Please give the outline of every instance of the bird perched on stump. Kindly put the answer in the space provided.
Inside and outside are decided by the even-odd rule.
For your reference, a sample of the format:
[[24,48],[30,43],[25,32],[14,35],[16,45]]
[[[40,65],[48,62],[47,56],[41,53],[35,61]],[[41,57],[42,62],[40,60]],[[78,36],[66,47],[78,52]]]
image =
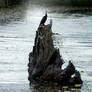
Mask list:
[[41,19],[40,25],[44,25],[45,21],[46,23],[47,17],[47,10],[44,17],[43,15],[42,21]]

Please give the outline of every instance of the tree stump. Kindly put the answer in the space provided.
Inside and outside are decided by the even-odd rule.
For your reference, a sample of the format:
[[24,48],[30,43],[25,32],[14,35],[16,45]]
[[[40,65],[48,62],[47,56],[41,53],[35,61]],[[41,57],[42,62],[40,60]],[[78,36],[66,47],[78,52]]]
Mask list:
[[[29,54],[29,58],[28,69],[29,76],[28,78],[31,84],[34,81],[43,81],[43,82],[45,81],[56,82],[63,85],[64,84],[73,85],[78,84],[82,84],[82,82],[80,74],[75,68],[75,67],[70,60],[68,66],[64,69],[62,69],[62,64],[63,66],[64,61],[62,57],[59,52],[59,49],[56,49],[53,44],[52,33],[52,25],[51,23],[47,25],[40,25],[37,30],[36,33],[35,41],[34,44],[32,52]],[[72,76],[73,75],[75,76]]]

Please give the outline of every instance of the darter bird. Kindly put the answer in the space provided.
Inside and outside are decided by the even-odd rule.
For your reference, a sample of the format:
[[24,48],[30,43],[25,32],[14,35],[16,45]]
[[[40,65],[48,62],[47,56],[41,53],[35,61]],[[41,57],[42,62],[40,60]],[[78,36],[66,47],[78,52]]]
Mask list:
[[47,17],[47,10],[44,17],[43,15],[42,21],[41,19],[40,25],[44,25],[45,21],[46,23]]

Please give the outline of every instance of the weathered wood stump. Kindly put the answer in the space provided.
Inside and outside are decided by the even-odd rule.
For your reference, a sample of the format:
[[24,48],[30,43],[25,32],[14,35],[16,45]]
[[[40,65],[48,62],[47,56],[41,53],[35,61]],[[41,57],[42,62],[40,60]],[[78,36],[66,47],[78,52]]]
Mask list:
[[[63,71],[62,67],[62,63],[63,65],[64,61],[62,57],[61,55],[60,57],[59,49],[56,49],[53,44],[52,34],[52,30],[51,28],[52,24],[47,24],[49,25],[40,25],[37,31],[36,32],[35,42],[33,47],[33,51],[29,54],[29,59],[28,68],[29,78],[28,78],[31,84],[33,81],[42,80],[40,81],[45,81],[56,82],[60,84],[64,84],[73,85],[77,83],[78,84],[82,84],[82,82],[80,74],[76,69],[75,71],[75,67],[71,62],[70,60],[69,63],[69,64]],[[72,76],[73,75],[75,76]]]

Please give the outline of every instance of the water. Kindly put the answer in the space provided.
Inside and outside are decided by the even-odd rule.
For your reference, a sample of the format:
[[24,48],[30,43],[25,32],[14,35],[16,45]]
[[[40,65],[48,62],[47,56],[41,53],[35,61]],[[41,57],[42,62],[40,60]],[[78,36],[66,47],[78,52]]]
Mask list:
[[[70,59],[72,61],[81,74],[83,82],[83,85],[81,89],[77,89],[77,92],[92,92],[92,53],[91,55],[92,49],[92,14],[91,9],[89,12],[87,8],[86,7],[86,11],[82,8],[78,9],[80,8],[65,7],[57,5],[58,6],[47,4],[42,4],[33,2],[29,2],[31,3],[24,5],[20,5],[12,8],[0,9],[0,92],[61,92],[61,89],[56,87],[49,87],[47,86],[43,87],[38,85],[34,86],[34,85],[30,88],[28,79],[28,75],[27,71],[28,67],[27,68],[28,60],[28,56],[29,52],[31,52],[34,42],[35,33],[40,21],[46,10],[48,11],[48,20],[47,22],[48,24],[50,19],[53,19],[53,32],[57,33],[60,35],[55,35],[55,46],[59,48],[62,55],[66,63],[63,67],[65,67]],[[63,90],[64,91],[68,89]],[[75,91],[70,91],[73,92]]]

